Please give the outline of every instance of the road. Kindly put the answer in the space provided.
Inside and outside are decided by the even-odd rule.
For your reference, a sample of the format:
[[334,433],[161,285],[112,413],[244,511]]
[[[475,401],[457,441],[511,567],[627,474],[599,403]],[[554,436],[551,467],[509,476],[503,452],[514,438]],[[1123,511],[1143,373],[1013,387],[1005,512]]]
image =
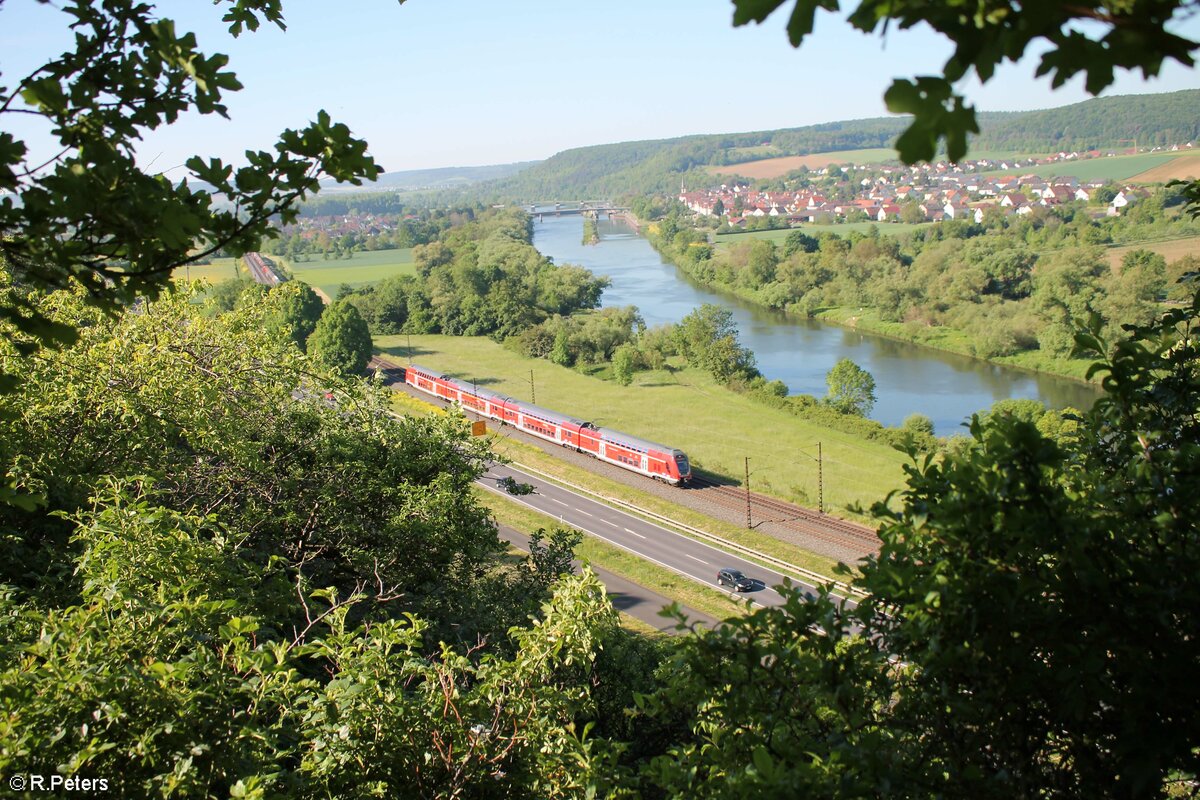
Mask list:
[[[617,610],[627,614],[661,631],[673,634],[686,633],[677,629],[675,620],[659,615],[660,610],[671,603],[670,599],[595,565],[590,566],[604,585],[611,603]],[[528,552],[528,535],[502,525],[497,527],[501,538],[521,550]],[[698,625],[711,628],[718,622],[715,618],[696,609],[680,605],[690,625]],[[576,569],[581,565],[576,561]]]
[[[732,593],[729,588],[717,586],[716,579],[718,570],[727,567],[738,569],[756,581],[756,589],[741,594],[759,605],[782,605],[783,599],[772,587],[786,582],[783,575],[707,544],[556,485],[510,466],[493,465],[478,481],[488,490],[558,519],[563,523],[628,551],[646,560],[720,591]],[[497,481],[506,477],[534,486],[534,493],[518,496],[512,495],[497,486]],[[793,584],[816,594],[816,588],[792,578]]]

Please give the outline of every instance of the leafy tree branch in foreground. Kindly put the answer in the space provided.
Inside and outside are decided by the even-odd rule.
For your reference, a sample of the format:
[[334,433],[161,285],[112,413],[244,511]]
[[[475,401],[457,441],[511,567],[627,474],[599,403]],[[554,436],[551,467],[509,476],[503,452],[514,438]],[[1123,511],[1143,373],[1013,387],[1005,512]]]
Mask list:
[[[318,179],[325,176],[358,185],[382,172],[359,140],[322,110],[306,129],[284,131],[272,151],[246,151],[246,166],[235,168],[219,159],[194,156],[186,162],[193,184],[150,173],[136,161],[136,145],[148,132],[173,123],[187,111],[227,116],[224,95],[242,88],[223,55],[204,55],[192,33],[179,33],[171,20],[158,17],[151,5],[73,0],[61,7],[74,36],[74,49],[52,58],[11,85],[0,86],[0,115],[35,115],[44,119],[58,145],[47,161],[10,133],[0,132],[0,213],[0,259],[7,262],[14,285],[24,288],[64,288],[75,282],[85,288],[91,301],[106,308],[130,302],[137,295],[155,296],[165,286],[173,269],[222,250],[240,255],[273,234],[269,220],[293,221],[297,202],[318,191]],[[0,309],[0,317],[40,341],[70,341],[74,330],[50,322],[25,295],[15,294]],[[284,28],[280,0],[227,0],[225,20],[234,36],[268,22]]]

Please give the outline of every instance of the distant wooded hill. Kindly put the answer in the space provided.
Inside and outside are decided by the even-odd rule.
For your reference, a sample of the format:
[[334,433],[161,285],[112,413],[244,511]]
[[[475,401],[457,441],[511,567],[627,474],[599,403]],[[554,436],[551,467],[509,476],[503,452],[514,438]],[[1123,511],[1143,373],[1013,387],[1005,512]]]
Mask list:
[[[784,130],[705,135],[584,147],[564,151],[506,178],[472,187],[471,192],[489,200],[512,199],[528,202],[537,200],[613,198],[628,194],[668,193],[678,190],[682,178],[695,185],[711,182],[711,177],[699,171],[705,166],[733,164],[770,157],[888,147],[908,123],[905,117],[890,117],[828,123]],[[1200,89],[1163,94],[1104,97],[1054,109],[1023,112],[986,112],[978,115],[982,131],[972,142],[972,150],[1034,153],[1097,148],[1125,148],[1175,144],[1200,139]]]
[[[541,163],[537,160],[499,165],[437,168],[429,169],[388,172],[380,176],[370,189],[375,190],[402,191],[434,190],[460,188],[481,182],[501,179]],[[362,188],[341,186],[332,180],[322,181],[322,192],[341,190],[361,192]]]

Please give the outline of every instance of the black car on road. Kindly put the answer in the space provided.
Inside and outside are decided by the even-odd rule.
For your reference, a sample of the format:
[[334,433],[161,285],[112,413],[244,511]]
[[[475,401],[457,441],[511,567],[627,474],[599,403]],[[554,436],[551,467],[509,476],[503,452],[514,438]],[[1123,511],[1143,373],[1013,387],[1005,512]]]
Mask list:
[[739,592],[750,591],[756,587],[756,582],[752,579],[746,576],[739,570],[731,568],[724,568],[719,570],[717,578],[717,582],[719,586],[729,586]]

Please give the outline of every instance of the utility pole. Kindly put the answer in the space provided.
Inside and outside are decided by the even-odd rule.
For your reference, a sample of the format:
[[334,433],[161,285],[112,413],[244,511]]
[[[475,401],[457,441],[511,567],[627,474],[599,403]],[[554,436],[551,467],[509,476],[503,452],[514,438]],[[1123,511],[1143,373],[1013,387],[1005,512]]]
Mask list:
[[529,381],[531,386],[531,403],[536,404],[536,396],[534,380],[534,372],[531,368]]
[[412,363],[412,354],[411,337],[411,333],[406,334],[407,340],[407,350],[408,360]]
[[818,454],[818,507],[819,513],[824,514],[823,499],[823,468],[822,449],[821,442],[817,442]]
[[748,465],[749,459],[748,455],[745,459],[745,477],[746,499],[746,506],[747,528],[752,530],[751,492],[750,489],[750,475]]

